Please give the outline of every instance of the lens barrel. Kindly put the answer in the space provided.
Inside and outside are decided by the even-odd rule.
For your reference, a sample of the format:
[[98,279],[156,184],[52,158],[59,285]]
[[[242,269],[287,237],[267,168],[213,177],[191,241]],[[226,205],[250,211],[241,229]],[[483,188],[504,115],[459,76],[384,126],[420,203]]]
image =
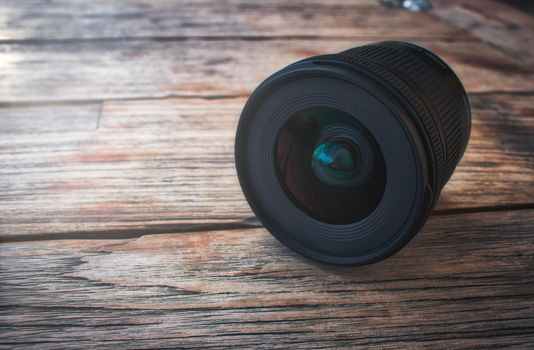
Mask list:
[[380,260],[399,250],[417,233],[428,218],[442,190],[465,151],[470,134],[471,118],[467,94],[458,78],[448,65],[427,49],[406,42],[390,41],[361,46],[335,54],[311,57],[290,65],[268,78],[255,90],[244,107],[238,126],[235,145],[236,167],[240,183],[246,198],[257,217],[273,235],[289,247],[306,256],[327,263],[349,265],[362,265]]

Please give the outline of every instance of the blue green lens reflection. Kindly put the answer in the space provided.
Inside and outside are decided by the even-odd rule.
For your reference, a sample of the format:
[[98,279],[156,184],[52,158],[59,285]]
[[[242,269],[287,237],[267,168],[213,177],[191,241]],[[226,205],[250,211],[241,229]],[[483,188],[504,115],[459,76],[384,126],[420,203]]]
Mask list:
[[343,180],[351,178],[354,174],[354,164],[355,160],[353,154],[350,149],[350,145],[343,143],[323,143],[316,148],[313,153],[312,167],[316,176],[323,182],[327,184],[334,184],[339,180]]

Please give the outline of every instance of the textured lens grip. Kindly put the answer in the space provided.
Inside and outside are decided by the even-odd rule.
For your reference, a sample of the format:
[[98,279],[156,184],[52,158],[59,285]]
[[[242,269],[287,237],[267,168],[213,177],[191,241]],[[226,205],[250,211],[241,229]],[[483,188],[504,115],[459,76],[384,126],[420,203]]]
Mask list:
[[[451,69],[427,50],[413,45],[400,42],[384,42],[350,49],[337,54],[317,56],[309,58],[304,61],[338,61],[362,67],[382,78],[382,82],[391,85],[410,105],[417,114],[417,124],[422,126],[424,139],[428,141],[434,164],[433,173],[435,177],[434,185],[438,194],[452,174],[464,151],[470,131],[470,117],[465,94],[453,95],[453,91],[464,91]],[[448,83],[452,78],[453,83],[459,85],[461,89],[450,89]]]

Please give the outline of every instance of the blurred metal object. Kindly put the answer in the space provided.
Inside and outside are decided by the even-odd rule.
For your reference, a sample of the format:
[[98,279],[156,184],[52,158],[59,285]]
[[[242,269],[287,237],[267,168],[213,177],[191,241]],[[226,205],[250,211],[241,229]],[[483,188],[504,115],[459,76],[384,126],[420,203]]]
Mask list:
[[429,0],[378,0],[381,5],[388,8],[395,8],[404,9],[412,11],[422,11],[430,9],[432,6]]

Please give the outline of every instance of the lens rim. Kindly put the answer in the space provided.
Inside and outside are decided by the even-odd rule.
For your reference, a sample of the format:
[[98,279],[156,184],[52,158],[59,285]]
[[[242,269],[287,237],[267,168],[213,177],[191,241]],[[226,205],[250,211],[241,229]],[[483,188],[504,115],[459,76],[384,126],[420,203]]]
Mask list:
[[[298,252],[313,259],[333,264],[356,265],[374,262],[392,254],[407,243],[426,219],[429,195],[427,165],[421,140],[405,108],[389,91],[362,72],[336,64],[329,65],[307,62],[294,65],[272,76],[259,86],[248,101],[241,116],[236,137],[235,151],[238,176],[246,198],[257,217],[277,239]],[[382,142],[399,142],[403,144],[404,155],[413,164],[404,167],[405,171],[395,189],[402,192],[402,196],[396,199],[394,203],[397,208],[406,208],[405,212],[396,211],[387,213],[373,220],[382,224],[380,232],[374,231],[357,236],[349,236],[357,229],[352,225],[334,225],[322,223],[318,225],[316,220],[295,207],[299,215],[285,204],[286,214],[272,211],[280,199],[281,188],[266,180],[269,176],[278,179],[269,168],[274,166],[274,148],[269,144],[275,139],[285,115],[286,121],[292,114],[291,109],[301,109],[307,106],[330,104],[351,114],[350,108],[357,108],[363,103],[368,113],[388,114],[391,121],[396,123],[395,132],[390,131],[388,135],[401,139],[388,141],[378,137],[364,121],[363,123],[374,135],[386,159],[388,185],[392,173],[388,166],[391,150],[384,152]],[[341,239],[328,235],[328,231],[341,232]],[[287,85],[308,81],[288,91]],[[363,227],[369,229],[373,227],[368,221]],[[285,193],[281,193],[290,204],[294,206]],[[269,192],[279,194],[269,199]]]

